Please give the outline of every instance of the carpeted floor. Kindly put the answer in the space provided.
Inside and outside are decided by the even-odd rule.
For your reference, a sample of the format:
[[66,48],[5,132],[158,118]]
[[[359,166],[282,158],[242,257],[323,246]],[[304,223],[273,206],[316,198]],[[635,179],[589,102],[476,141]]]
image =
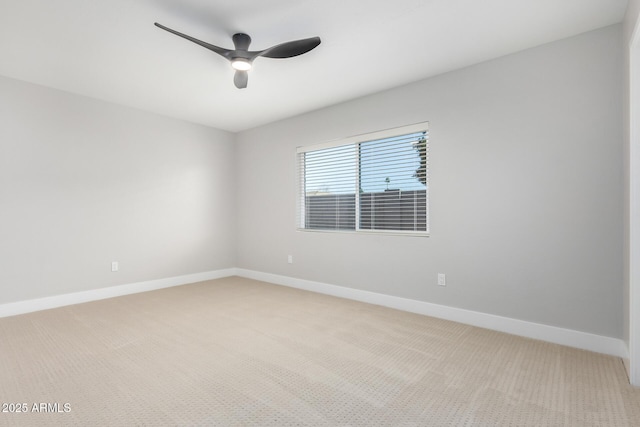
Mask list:
[[0,319],[0,401],[6,411],[26,408],[26,412],[0,412],[0,425],[99,425],[309,426],[625,426],[640,425],[640,390],[630,387],[620,359],[372,305],[234,277]]

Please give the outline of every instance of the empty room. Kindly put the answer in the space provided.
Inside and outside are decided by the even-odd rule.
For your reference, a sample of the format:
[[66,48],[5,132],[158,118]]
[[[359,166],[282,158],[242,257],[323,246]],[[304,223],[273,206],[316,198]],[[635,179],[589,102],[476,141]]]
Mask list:
[[273,0],[143,0],[139,1],[3,0],[0,7],[0,426],[445,426],[640,426],[640,0]]

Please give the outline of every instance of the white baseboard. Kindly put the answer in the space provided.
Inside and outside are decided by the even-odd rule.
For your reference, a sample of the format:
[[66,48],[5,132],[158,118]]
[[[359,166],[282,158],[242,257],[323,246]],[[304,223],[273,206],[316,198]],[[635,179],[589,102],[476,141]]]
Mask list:
[[624,360],[629,360],[629,352],[623,340],[567,329],[436,304],[318,282],[237,268],[225,269],[109,287],[67,294],[10,303],[0,304],[0,318],[42,310],[148,291],[237,275],[243,277],[334,296],[368,303],[439,318],[516,335],[620,357]]
[[629,357],[627,348],[623,340],[599,335],[489,314],[393,296],[306,280],[243,269],[236,269],[236,274],[239,276],[286,286],[315,292],[373,304],[444,319],[470,325],[549,342],[619,357],[624,359]]
[[154,290],[203,281],[236,275],[236,268],[218,270],[160,279],[115,286],[96,289],[41,298],[10,303],[0,304],[0,318],[10,316],[87,302]]

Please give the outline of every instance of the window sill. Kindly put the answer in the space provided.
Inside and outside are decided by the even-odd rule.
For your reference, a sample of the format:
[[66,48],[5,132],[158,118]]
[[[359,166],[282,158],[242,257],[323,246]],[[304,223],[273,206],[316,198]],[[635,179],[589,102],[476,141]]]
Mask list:
[[405,231],[389,230],[346,230],[348,229],[338,230],[312,229],[297,228],[296,231],[300,232],[321,233],[337,234],[368,235],[393,236],[420,237],[430,237],[430,233],[428,232]]

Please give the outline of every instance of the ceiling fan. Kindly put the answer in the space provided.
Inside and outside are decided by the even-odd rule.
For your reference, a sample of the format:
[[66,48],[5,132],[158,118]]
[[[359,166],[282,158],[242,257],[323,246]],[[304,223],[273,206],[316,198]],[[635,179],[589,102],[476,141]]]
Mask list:
[[235,49],[232,50],[216,46],[202,41],[164,26],[156,22],[155,26],[186,39],[206,48],[222,56],[231,62],[232,67],[235,69],[234,82],[235,86],[240,89],[247,87],[248,77],[248,70],[251,69],[253,60],[258,57],[276,58],[280,59],[294,57],[305,53],[317,47],[321,42],[320,37],[315,37],[287,42],[259,51],[248,51],[251,40],[249,35],[242,33],[237,33],[233,35],[232,39]]

